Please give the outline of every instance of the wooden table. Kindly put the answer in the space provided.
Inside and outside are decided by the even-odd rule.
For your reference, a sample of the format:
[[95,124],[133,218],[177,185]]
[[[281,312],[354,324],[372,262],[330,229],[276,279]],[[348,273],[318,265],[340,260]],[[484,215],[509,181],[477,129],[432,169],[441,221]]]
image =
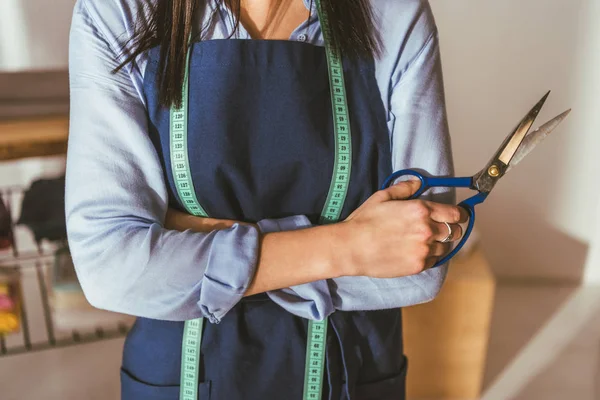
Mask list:
[[67,143],[69,122],[67,115],[56,116],[34,119],[12,120],[0,121],[0,160],[12,160],[31,157],[39,157],[65,154],[67,149]]

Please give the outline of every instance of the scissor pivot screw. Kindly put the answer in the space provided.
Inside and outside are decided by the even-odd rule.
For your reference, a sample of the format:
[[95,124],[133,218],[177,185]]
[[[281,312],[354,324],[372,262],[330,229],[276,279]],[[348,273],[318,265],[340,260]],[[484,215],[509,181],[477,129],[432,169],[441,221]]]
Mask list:
[[500,171],[498,167],[495,165],[491,165],[488,170],[488,174],[492,177],[497,177],[500,175]]

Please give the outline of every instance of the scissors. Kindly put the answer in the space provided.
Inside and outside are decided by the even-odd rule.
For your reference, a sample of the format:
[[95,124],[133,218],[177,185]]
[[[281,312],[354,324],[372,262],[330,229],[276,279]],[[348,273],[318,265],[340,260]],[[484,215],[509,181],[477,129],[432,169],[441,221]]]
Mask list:
[[519,123],[513,132],[508,135],[493,157],[480,172],[470,177],[430,177],[412,169],[407,169],[398,171],[389,176],[382,185],[383,190],[394,184],[399,178],[412,176],[418,178],[421,183],[419,190],[407,200],[416,199],[428,190],[435,187],[466,188],[479,192],[457,205],[466,210],[470,216],[467,228],[461,240],[452,251],[438,261],[434,267],[437,267],[447,262],[457,254],[469,239],[475,223],[475,206],[484,202],[500,178],[501,178],[524,158],[564,120],[570,112],[570,109],[557,116],[529,134],[532,126],[548,97],[550,93],[549,91]]

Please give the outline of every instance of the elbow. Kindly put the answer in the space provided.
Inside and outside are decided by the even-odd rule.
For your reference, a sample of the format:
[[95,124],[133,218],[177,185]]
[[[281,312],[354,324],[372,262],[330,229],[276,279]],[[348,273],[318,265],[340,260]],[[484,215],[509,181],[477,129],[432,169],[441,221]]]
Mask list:
[[[109,286],[99,285],[96,280],[92,279],[84,273],[85,274],[78,273],[80,282],[83,292],[88,303],[95,308],[118,313],[127,313],[127,311],[120,306],[124,297],[122,293]],[[79,269],[85,271],[85,268]]]
[[96,308],[114,312],[136,315],[134,307],[127,306],[126,299],[130,292],[133,285],[139,279],[139,275],[145,268],[150,258],[142,245],[135,245],[133,238],[147,235],[148,227],[139,227],[132,230],[130,225],[126,226],[108,228],[95,226],[91,223],[83,224],[75,224],[73,220],[67,220],[67,230],[69,247],[79,282],[87,301]]
[[[130,314],[130,310],[122,307],[127,292],[126,288],[121,284],[125,281],[115,276],[118,272],[114,267],[118,262],[114,256],[102,255],[86,254],[85,250],[78,244],[70,242],[73,261],[79,282],[84,295],[89,304],[96,308],[113,312]],[[121,267],[127,268],[121,264]]]

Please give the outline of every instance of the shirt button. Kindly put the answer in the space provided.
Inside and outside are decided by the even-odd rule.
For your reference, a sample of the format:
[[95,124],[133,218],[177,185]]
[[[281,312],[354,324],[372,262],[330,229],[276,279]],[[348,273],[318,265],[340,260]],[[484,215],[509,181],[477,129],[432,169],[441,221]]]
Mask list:
[[307,35],[305,34],[300,34],[299,36],[298,34],[297,40],[300,41],[305,42],[307,39]]

